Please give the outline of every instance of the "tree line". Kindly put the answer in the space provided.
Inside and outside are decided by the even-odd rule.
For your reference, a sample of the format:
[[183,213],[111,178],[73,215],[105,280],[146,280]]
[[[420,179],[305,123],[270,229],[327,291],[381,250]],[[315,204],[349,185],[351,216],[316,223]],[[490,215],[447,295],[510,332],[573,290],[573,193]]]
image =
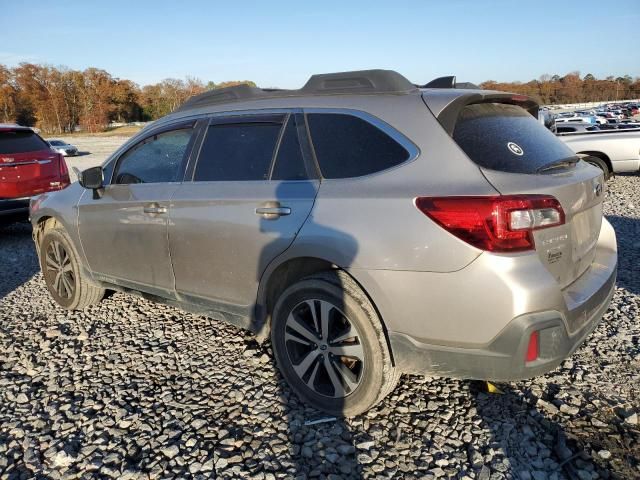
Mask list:
[[539,79],[524,83],[520,82],[497,82],[492,80],[484,82],[480,85],[483,89],[502,90],[530,96],[545,105],[556,104],[582,103],[631,99],[640,99],[640,77],[633,78],[628,75],[620,77],[609,76],[604,79],[596,79],[591,73],[581,77],[580,72],[574,71],[563,76],[543,74]]
[[252,81],[231,81],[219,83],[210,82],[206,84],[197,79],[188,77],[184,80],[168,78],[158,83],[141,87],[130,80],[115,78],[103,69],[89,68],[83,71],[28,63],[22,63],[13,69],[0,64],[0,123],[17,123],[21,125],[34,126],[49,134],[71,132],[80,127],[83,131],[92,132],[102,131],[112,122],[130,122],[154,120],[169,113],[191,96],[212,89],[245,83],[254,86]]
[[[247,81],[211,82],[205,83],[189,76],[185,80],[169,78],[155,84],[140,86],[129,80],[116,78],[104,70],[89,67],[83,71],[29,63],[22,63],[12,68],[0,64],[0,123],[16,123],[29,126],[36,126],[48,134],[72,132],[79,128],[88,132],[102,131],[112,122],[130,122],[154,120],[171,112],[191,96],[212,89],[245,83],[255,87],[255,82]],[[571,72],[561,77],[557,75],[543,75],[539,79],[524,83],[520,82],[502,83],[491,80],[481,83],[482,88],[509,91],[534,97],[542,104],[591,102],[635,98],[640,98],[640,78],[623,77],[599,79],[590,74],[581,77],[579,72]]]

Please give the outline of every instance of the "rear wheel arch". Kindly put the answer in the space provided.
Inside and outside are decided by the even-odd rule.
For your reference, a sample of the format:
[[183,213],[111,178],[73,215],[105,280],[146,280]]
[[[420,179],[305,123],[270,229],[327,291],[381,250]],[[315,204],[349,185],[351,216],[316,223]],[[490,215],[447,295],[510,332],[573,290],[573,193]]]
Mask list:
[[258,288],[257,303],[255,315],[256,334],[259,341],[263,341],[268,338],[270,331],[271,315],[278,298],[290,285],[303,278],[313,274],[338,268],[331,262],[324,259],[313,257],[296,257],[288,259],[266,271],[261,280]]
[[280,295],[290,286],[298,281],[315,274],[334,271],[342,275],[346,275],[366,296],[373,307],[381,323],[385,339],[391,355],[392,364],[395,365],[387,328],[383,317],[376,304],[362,284],[351,273],[328,260],[314,257],[296,257],[285,260],[264,276],[259,286],[258,299],[256,311],[256,335],[260,343],[269,337],[271,328],[271,315]]

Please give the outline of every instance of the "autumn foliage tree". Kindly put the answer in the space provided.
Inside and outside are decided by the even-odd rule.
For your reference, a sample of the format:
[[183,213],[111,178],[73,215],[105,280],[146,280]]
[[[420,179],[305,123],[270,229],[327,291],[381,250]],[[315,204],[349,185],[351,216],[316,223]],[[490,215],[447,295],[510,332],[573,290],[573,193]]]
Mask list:
[[6,123],[13,122],[39,128],[47,133],[56,134],[75,131],[78,127],[87,132],[103,131],[110,123],[154,120],[173,111],[188,98],[213,88],[218,88],[245,83],[255,86],[251,81],[235,81],[205,84],[196,78],[188,77],[184,80],[178,79],[166,79],[156,84],[141,87],[129,80],[114,78],[105,70],[90,68],[83,71],[22,62],[18,67],[10,68],[0,64],[0,122]]
[[596,79],[592,74],[588,74],[581,78],[579,72],[575,71],[562,76],[546,74],[535,80],[526,83],[518,82],[501,82],[491,81],[483,82],[480,86],[488,89],[508,91],[533,97],[543,104],[559,104],[610,101],[626,99],[640,99],[640,78],[633,79],[627,75],[623,77],[608,77],[602,80]]
[[[128,122],[154,120],[173,111],[187,99],[207,90],[245,84],[256,86],[252,81],[203,82],[193,77],[182,79],[169,78],[141,88],[130,80],[114,78],[105,70],[91,68],[81,71],[47,65],[24,63],[12,68],[0,64],[0,122],[11,122],[37,127],[49,134],[72,132],[79,128],[92,133],[103,130],[112,122]],[[537,79],[525,83],[488,81],[481,84],[483,88],[509,91],[534,97],[543,104],[588,102],[640,98],[640,78],[633,79],[629,76],[596,79],[591,73],[581,77],[579,72],[571,72],[563,76],[546,74]]]

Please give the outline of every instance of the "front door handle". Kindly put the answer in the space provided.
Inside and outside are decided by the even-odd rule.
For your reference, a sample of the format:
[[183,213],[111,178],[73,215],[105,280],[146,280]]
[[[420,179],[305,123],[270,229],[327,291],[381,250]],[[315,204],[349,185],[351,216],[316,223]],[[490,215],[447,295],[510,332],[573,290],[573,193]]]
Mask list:
[[167,208],[156,203],[150,203],[152,204],[145,205],[143,209],[144,213],[153,214],[163,214],[167,212]]
[[282,216],[291,215],[291,210],[289,207],[281,206],[280,202],[274,201],[270,201],[264,203],[260,206],[255,209],[255,213],[261,216],[266,219],[276,219]]

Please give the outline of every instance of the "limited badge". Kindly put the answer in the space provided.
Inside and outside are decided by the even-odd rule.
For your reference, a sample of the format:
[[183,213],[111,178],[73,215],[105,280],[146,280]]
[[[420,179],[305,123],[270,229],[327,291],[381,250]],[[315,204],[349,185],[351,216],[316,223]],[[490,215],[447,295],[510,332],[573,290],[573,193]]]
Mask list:
[[507,145],[508,149],[514,154],[520,156],[522,156],[524,153],[523,149],[520,146],[513,142],[509,142]]

